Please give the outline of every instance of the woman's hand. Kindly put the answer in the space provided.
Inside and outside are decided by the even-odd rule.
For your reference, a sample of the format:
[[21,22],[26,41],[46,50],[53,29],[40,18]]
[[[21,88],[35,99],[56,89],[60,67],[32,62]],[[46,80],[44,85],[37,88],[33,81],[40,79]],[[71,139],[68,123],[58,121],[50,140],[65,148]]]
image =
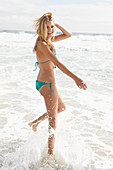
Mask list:
[[[64,37],[65,35],[65,38],[63,39],[71,37],[72,35],[72,33],[68,31],[66,30],[68,29],[66,29],[60,25],[56,23],[54,23],[55,26],[62,31]],[[60,36],[62,36],[61,34]]]
[[83,80],[79,79],[81,78],[76,78],[75,81],[77,85],[80,89],[86,90],[87,88],[86,84],[84,84]]

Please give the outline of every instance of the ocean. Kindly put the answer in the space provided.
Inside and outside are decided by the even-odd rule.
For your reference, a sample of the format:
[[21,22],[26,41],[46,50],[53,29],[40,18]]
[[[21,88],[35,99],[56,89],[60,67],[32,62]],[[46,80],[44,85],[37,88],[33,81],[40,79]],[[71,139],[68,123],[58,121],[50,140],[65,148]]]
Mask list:
[[71,71],[86,82],[88,89],[84,91],[78,88],[73,80],[57,68],[55,69],[56,83],[57,88],[63,99],[66,105],[66,110],[58,115],[58,119],[57,128],[55,133],[56,139],[55,143],[54,156],[53,158],[47,155],[48,130],[48,121],[46,120],[42,122],[38,127],[37,132],[33,132],[28,123],[45,113],[46,109],[43,98],[35,87],[35,81],[39,70],[33,71],[36,60],[36,56],[32,51],[36,38],[33,32],[15,31],[4,31],[0,31],[0,169],[3,170],[113,170],[113,34],[103,34],[73,33],[71,38],[58,42],[54,43],[56,50],[58,59]]

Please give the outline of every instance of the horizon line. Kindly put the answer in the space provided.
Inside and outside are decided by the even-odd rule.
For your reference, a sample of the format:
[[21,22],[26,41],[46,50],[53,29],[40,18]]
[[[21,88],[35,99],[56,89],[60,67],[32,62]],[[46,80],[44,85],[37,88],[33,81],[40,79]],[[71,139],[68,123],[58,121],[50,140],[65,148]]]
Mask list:
[[[0,34],[1,32],[12,33],[21,33],[22,32],[31,34],[35,34],[35,31],[21,30],[14,30],[10,29],[12,30],[4,29],[0,29]],[[72,32],[72,35],[84,34],[85,35],[105,35],[112,36],[113,34],[113,33],[101,33],[97,32],[99,33],[95,32],[88,32],[90,33],[86,32]],[[57,34],[60,33],[62,32],[57,32]]]

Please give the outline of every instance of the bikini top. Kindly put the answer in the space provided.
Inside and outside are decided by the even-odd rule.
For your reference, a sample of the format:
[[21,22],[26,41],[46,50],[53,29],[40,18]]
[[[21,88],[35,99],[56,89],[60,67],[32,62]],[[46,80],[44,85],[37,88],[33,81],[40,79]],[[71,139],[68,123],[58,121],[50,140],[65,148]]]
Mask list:
[[[38,66],[40,68],[39,64],[43,64],[49,62],[51,60],[46,60],[48,61],[40,62],[35,62],[35,69],[33,70],[34,72],[37,68]],[[56,57],[56,52],[54,51],[53,52],[53,53]],[[56,65],[54,65],[54,68],[56,68]]]

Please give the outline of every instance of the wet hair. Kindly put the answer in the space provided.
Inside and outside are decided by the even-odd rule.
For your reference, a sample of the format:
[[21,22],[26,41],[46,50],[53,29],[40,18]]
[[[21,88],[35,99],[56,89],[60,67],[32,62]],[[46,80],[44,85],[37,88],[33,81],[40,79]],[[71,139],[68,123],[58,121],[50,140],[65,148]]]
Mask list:
[[41,41],[44,42],[42,41],[46,42],[52,52],[53,51],[55,50],[54,47],[48,39],[47,41],[47,21],[53,21],[54,22],[52,15],[52,14],[53,13],[49,12],[47,13],[46,13],[42,16],[34,21],[36,22],[35,26],[36,34],[35,32],[36,37],[38,34],[38,38],[36,40],[33,50],[33,52],[36,52],[37,45],[38,41]]

